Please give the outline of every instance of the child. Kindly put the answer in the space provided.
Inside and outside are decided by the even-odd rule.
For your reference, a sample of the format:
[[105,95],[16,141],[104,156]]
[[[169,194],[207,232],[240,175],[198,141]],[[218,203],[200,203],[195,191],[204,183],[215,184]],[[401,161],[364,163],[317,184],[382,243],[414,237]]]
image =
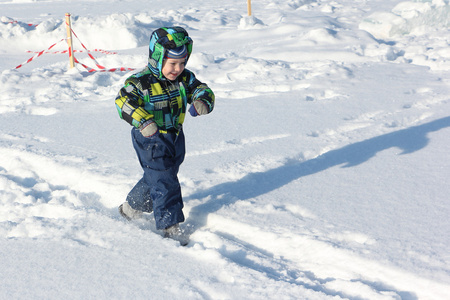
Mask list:
[[182,128],[188,103],[190,104],[189,113],[193,116],[208,114],[213,110],[215,99],[214,94],[208,86],[196,79],[194,73],[184,68],[191,54],[193,42],[186,30],[180,27],[167,27],[155,30],[150,36],[148,65],[144,70],[129,77],[120,91],[115,101],[120,117],[133,126],[131,133],[133,145],[144,172],[142,179],[135,185],[129,193],[126,200],[119,208],[120,214],[129,220],[142,217],[143,212],[149,213],[153,211],[157,229],[163,230],[164,236],[179,241],[183,246],[188,243],[178,224],[185,220],[182,210],[183,204],[180,186],[177,175],[180,165],[184,161],[185,151],[185,139]]

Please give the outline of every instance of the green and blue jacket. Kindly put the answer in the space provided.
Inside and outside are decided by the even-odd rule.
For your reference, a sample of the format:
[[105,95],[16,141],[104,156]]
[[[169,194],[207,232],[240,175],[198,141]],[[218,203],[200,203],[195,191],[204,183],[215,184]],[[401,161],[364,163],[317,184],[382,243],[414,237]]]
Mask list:
[[186,45],[188,50],[188,56],[186,59],[186,63],[192,51],[192,41],[185,30],[180,27],[169,27],[155,30],[150,37],[148,66],[143,70],[129,77],[119,92],[115,100],[116,107],[121,118],[137,128],[146,121],[151,119],[156,122],[160,131],[169,131],[178,130],[184,121],[185,117],[187,104],[191,104],[195,101],[202,101],[208,108],[208,113],[212,111],[214,107],[215,97],[211,89],[205,84],[196,79],[194,74],[186,68],[175,81],[170,81],[162,76],[162,65],[164,56],[166,49],[170,49],[182,45]]
[[178,130],[184,121],[186,112],[187,104],[190,104],[197,100],[201,101],[207,105],[209,113],[213,110],[215,97],[211,89],[205,84],[196,79],[194,74],[186,68],[176,81],[172,82],[167,80],[159,80],[147,67],[142,71],[128,78],[116,97],[115,104],[121,118],[137,128],[143,123],[151,119],[156,122],[160,131]]

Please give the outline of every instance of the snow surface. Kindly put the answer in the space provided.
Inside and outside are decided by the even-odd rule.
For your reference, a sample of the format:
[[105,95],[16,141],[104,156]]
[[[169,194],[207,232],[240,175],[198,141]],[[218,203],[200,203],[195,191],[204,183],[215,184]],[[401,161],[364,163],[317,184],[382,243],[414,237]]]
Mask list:
[[[192,1],[83,0],[0,0],[0,299],[449,299],[450,291],[450,184],[450,6],[448,0],[396,1],[267,0],[253,1],[253,15],[249,18],[245,1]],[[187,221],[182,225],[191,235],[191,243],[185,248],[158,235],[151,214],[144,221],[129,223],[121,218],[116,209],[142,174],[130,142],[130,127],[117,116],[113,99],[125,80],[133,71],[88,73],[80,64],[70,71],[67,54],[43,54],[17,70],[13,68],[35,55],[26,51],[42,51],[57,43],[49,52],[66,50],[64,13],[71,13],[74,32],[89,50],[100,49],[115,53],[92,52],[99,64],[109,68],[122,67],[140,69],[146,65],[148,36],[159,26],[183,25],[194,39],[194,53],[187,66],[214,89],[217,97],[214,113],[197,118],[187,118],[185,125],[188,154],[180,171]],[[85,52],[74,55],[91,68],[98,69]],[[84,50],[74,36],[75,50]]]

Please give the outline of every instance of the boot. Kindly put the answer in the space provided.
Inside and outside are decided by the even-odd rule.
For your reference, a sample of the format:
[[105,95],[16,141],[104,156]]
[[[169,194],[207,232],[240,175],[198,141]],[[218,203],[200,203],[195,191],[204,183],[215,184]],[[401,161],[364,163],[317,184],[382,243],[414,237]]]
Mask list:
[[164,238],[169,238],[175,240],[179,242],[181,246],[186,246],[189,242],[189,237],[186,235],[184,233],[181,229],[178,223],[174,225],[169,227],[163,230],[163,234]]
[[143,216],[143,212],[141,211],[136,210],[131,207],[128,202],[124,202],[124,203],[120,205],[118,209],[120,214],[129,221],[142,218]]

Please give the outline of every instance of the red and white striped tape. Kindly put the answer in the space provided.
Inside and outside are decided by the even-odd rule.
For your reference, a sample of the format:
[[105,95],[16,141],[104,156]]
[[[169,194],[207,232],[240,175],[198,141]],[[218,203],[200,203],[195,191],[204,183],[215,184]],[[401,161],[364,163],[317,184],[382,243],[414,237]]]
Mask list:
[[104,70],[102,69],[106,69],[106,68],[99,64],[96,60],[92,55],[90,52],[81,41],[73,30],[74,29],[71,29],[72,33],[77,39],[80,43],[82,47],[86,50],[88,55],[95,63],[98,68]]
[[40,56],[45,53],[45,52],[49,50],[59,43],[65,40],[66,39],[61,39],[59,42],[55,43],[48,48],[49,49],[43,50],[39,52],[35,55],[23,63],[15,67],[15,69],[17,69],[30,62],[36,58]]
[[[19,22],[15,20],[11,21],[5,22],[2,23],[13,24],[19,24],[23,22]],[[40,24],[35,25],[37,24],[23,23],[24,24],[25,24],[31,27],[34,26],[32,27],[36,27]]]
[[96,72],[107,72],[124,71],[129,71],[136,70],[133,68],[126,68],[122,67],[118,68],[107,69],[103,67],[103,69],[99,70],[94,69],[80,62],[74,57],[74,59],[75,63],[79,64],[85,68],[89,73]]
[[74,36],[75,36],[82,46],[87,52],[88,56],[94,61],[96,65],[100,70],[96,70],[85,65],[81,63],[74,57],[74,61],[79,64],[83,66],[89,73],[94,72],[106,72],[125,71],[129,71],[136,70],[133,68],[122,68],[124,67],[107,69],[104,66],[100,65],[92,55],[90,52],[81,41],[76,34],[72,28],[72,32]]
[[[129,71],[136,70],[133,68],[123,68],[125,67],[107,69],[103,66],[99,64],[90,52],[93,51],[88,50],[78,37],[75,32],[71,29],[72,33],[78,40],[82,46],[86,51],[89,57],[94,61],[96,65],[100,70],[93,69],[86,65],[81,63],[74,57],[74,62],[79,64],[85,68],[89,72],[106,72],[125,71]],[[31,61],[45,53],[45,54],[50,53],[54,54],[63,53],[69,53],[69,55],[73,55],[74,52],[85,52],[81,50],[73,50],[69,48],[69,50],[59,51],[50,52],[49,50],[59,43],[67,39],[63,39],[58,42],[53,44],[47,49],[38,52],[26,51],[29,53],[37,53],[35,55],[23,63],[14,68],[16,69],[20,68],[24,65],[31,62]],[[94,52],[101,52],[105,54],[116,54],[118,53],[99,49],[95,49]],[[17,21],[13,21],[10,23],[17,22]]]
[[[105,50],[99,49],[95,49],[93,50],[89,50],[89,52],[98,52],[109,55],[114,55],[118,53]],[[69,52],[69,50],[64,50],[60,51],[45,51],[44,54],[64,54]],[[86,52],[83,50],[73,50],[73,53],[81,53]],[[39,53],[39,51],[32,51],[28,50],[25,52],[30,53]]]

